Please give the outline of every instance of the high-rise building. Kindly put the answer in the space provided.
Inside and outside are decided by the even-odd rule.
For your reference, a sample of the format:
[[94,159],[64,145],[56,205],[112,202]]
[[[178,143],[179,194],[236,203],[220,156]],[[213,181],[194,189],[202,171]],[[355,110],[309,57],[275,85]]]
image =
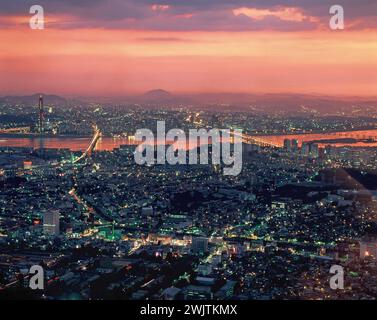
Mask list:
[[43,216],[43,230],[45,234],[52,235],[59,235],[60,225],[60,220],[59,222],[60,216],[60,212],[56,210],[52,210],[50,211],[46,211]]
[[42,133],[44,130],[44,110],[43,101],[43,97],[44,96],[40,95],[39,100],[39,116],[38,129],[39,133]]
[[301,148],[301,155],[304,156],[308,156],[310,151],[310,146],[307,142],[303,142]]
[[291,150],[291,140],[289,139],[284,139],[284,147],[285,151],[290,152]]
[[291,142],[291,148],[293,152],[297,152],[298,150],[298,140],[296,139],[292,139]]
[[310,153],[313,158],[318,158],[319,156],[319,148],[318,144],[314,143],[310,145]]
[[208,238],[202,237],[193,237],[192,239],[191,250],[195,253],[204,253],[208,251]]

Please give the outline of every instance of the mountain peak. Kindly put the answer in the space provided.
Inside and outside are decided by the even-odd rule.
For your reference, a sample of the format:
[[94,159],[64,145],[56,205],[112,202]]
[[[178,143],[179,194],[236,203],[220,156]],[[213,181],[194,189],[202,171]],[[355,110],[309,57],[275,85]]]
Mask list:
[[161,89],[154,89],[156,90],[151,90],[145,93],[144,96],[148,96],[161,97],[172,97],[173,95],[169,92],[165,90]]

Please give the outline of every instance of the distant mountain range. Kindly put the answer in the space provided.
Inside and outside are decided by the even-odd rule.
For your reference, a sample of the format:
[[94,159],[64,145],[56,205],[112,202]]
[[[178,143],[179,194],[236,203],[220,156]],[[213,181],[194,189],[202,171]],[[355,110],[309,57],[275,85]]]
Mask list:
[[44,102],[46,104],[59,105],[63,105],[67,104],[67,99],[57,95],[44,95],[45,94],[40,93],[36,93],[36,94],[24,96],[8,96],[0,97],[0,103],[5,104],[3,103],[16,104],[33,105],[37,105],[39,100],[39,95],[43,95]]
[[[98,97],[74,99],[66,98],[56,95],[43,95],[45,104],[59,105],[76,104],[84,104],[88,102],[128,104],[145,104],[151,107],[172,107],[180,105],[193,106],[197,106],[206,109],[218,109],[231,111],[274,112],[324,113],[335,112],[348,112],[352,109],[360,107],[364,109],[369,108],[377,110],[377,97],[373,98],[351,97],[334,97],[315,94],[293,94],[295,93],[267,94],[231,93],[211,93],[189,94],[174,94],[161,89],[152,90],[140,95],[127,96],[121,97]],[[27,96],[10,96],[0,97],[0,103],[4,103],[34,105],[38,104],[39,93]]]
[[161,89],[145,92],[143,95],[112,98],[106,98],[107,102],[129,103],[146,104],[150,107],[175,106],[183,105],[189,107],[197,107],[214,110],[219,109],[227,111],[247,111],[259,113],[268,112],[315,113],[323,114],[349,112],[360,107],[365,111],[366,107],[377,111],[377,97],[370,98],[356,97],[337,97],[314,94],[279,93],[269,94],[235,93],[210,93],[188,94],[174,94]]
[[145,93],[141,96],[139,97],[143,100],[158,101],[165,101],[172,100],[176,98],[174,95],[167,91],[160,89],[155,89],[157,90],[152,90]]

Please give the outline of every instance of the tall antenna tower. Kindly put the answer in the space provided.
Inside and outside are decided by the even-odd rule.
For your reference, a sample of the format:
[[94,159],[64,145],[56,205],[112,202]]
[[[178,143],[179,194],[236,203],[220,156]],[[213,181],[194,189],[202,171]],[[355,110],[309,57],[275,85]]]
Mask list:
[[41,94],[39,97],[39,120],[38,125],[39,133],[43,133],[44,131],[44,118],[43,101],[43,97]]

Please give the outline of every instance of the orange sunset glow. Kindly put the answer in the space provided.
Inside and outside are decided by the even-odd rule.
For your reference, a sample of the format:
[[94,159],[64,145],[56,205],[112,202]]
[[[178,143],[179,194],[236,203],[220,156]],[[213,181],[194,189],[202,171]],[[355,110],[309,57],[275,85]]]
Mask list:
[[[104,21],[92,15],[79,14],[72,9],[49,14],[49,5],[45,7],[46,25],[45,30],[31,30],[28,24],[30,16],[27,8],[16,13],[0,14],[0,24],[4,26],[0,31],[0,39],[2,46],[0,53],[0,89],[2,94],[45,92],[73,95],[120,95],[160,88],[177,92],[287,92],[318,93],[340,95],[377,95],[377,29],[373,26],[360,28],[360,16],[349,20],[350,29],[331,31],[326,24],[331,15],[320,17],[305,11],[305,7],[252,8],[235,5],[221,11],[232,19],[240,19],[242,26],[236,30],[227,29],[226,20],[216,25],[193,26],[191,20],[198,16],[200,8],[191,8],[188,12],[174,11],[174,1],[161,3],[148,4],[139,9],[147,11],[147,17],[141,21],[131,16],[117,16],[115,20]],[[279,27],[280,23],[294,24],[289,30]],[[303,22],[311,27],[300,27]],[[213,11],[205,8],[206,15]],[[268,23],[271,19],[279,24]]]

